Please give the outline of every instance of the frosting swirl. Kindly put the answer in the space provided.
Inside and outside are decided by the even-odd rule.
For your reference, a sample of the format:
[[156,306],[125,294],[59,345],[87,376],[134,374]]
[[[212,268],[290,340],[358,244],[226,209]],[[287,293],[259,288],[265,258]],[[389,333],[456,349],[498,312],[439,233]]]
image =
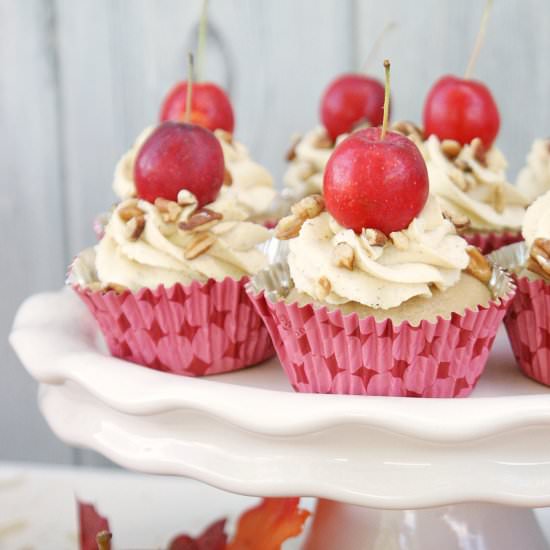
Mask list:
[[317,193],[322,193],[324,169],[337,143],[338,143],[348,135],[339,136],[336,144],[331,141],[323,126],[318,126],[306,134],[297,141],[293,149],[293,157],[288,167],[283,179],[285,185],[293,194],[293,198],[298,198]]
[[550,210],[550,191],[548,191],[540,196],[527,208],[523,223],[522,234],[529,250],[531,249],[535,240],[541,238],[546,240],[550,239],[550,216],[547,215]]
[[[254,273],[268,265],[266,257],[256,246],[268,239],[271,233],[262,226],[245,220],[248,214],[232,199],[220,198],[201,211],[196,211],[196,198],[186,190],[179,193],[183,207],[171,201],[156,200],[155,205],[143,200],[128,199],[118,204],[105,229],[105,235],[96,247],[96,269],[99,282],[105,284],[120,284],[134,291],[144,287],[171,286],[176,283],[188,284],[195,280],[203,282],[210,278],[222,280],[227,276],[237,279]],[[137,231],[132,231],[136,224],[130,225],[133,218],[128,219],[127,211],[135,213],[144,221]],[[207,217],[201,225],[193,227],[193,216],[200,212]]]
[[[432,285],[442,291],[456,284],[460,279],[461,271],[468,266],[467,242],[457,235],[454,225],[443,217],[440,207],[435,197],[430,196],[422,212],[412,221],[407,229],[392,234],[386,244],[379,246],[370,244],[365,230],[360,236],[352,230],[343,228],[326,212],[306,221],[297,237],[289,241],[290,251],[288,261],[291,275],[297,290],[325,303],[338,305],[353,302],[374,308],[391,309],[416,296],[431,297]],[[334,261],[335,248],[341,243],[345,243],[354,250],[354,269],[339,267]],[[319,280],[325,280],[324,291],[321,296],[319,288]]]
[[527,157],[527,164],[523,167],[518,176],[517,183],[518,190],[523,193],[529,202],[533,201],[538,197],[550,189],[550,139],[538,139],[533,142],[530,152]]
[[[223,150],[225,165],[231,177],[231,185],[223,185],[220,191],[220,196],[235,199],[247,212],[247,217],[251,219],[262,219],[269,214],[270,207],[276,195],[272,176],[264,167],[252,160],[246,147],[233,139],[231,135],[221,129],[214,132]],[[136,196],[136,191],[134,179],[134,164],[139,151],[142,145],[155,128],[151,126],[142,131],[133,145],[123,156],[116,165],[113,183],[113,189],[116,195],[122,200]]]
[[476,151],[478,145],[474,142],[463,147],[455,158],[450,158],[443,153],[441,141],[433,134],[424,143],[421,149],[427,164],[431,190],[441,202],[443,209],[454,215],[465,215],[470,219],[472,229],[484,231],[509,229],[520,230],[527,201],[524,195],[506,180],[506,161],[503,155],[497,148],[493,147],[484,154],[484,158],[480,159]]

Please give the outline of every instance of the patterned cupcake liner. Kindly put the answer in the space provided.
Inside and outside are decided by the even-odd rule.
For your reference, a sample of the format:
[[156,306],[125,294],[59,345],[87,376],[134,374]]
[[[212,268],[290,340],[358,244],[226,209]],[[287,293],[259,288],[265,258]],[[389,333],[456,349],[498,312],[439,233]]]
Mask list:
[[478,247],[484,255],[488,254],[504,246],[522,241],[523,239],[521,232],[508,231],[494,232],[476,232],[472,231],[462,235],[463,238],[470,244]]
[[74,289],[97,321],[112,355],[156,370],[189,376],[203,376],[233,371],[262,362],[275,354],[267,329],[248,298],[245,288],[248,278],[244,278],[239,281],[227,278],[220,282],[210,280],[205,283],[194,282],[186,286],[179,284],[166,288],[162,285],[155,289],[142,289],[137,292],[94,291],[82,284],[82,273],[86,274],[84,278],[88,282],[93,271],[88,262],[93,253],[88,250],[78,258],[76,281],[71,281]]
[[[513,352],[520,368],[525,375],[543,384],[550,386],[550,284],[543,280],[532,280],[512,274],[517,287],[517,292],[509,310],[505,316],[504,321]],[[490,256],[496,263],[512,271],[524,265],[528,255],[528,251],[525,243],[519,243],[502,248]]]
[[395,326],[391,320],[378,322],[372,317],[361,318],[355,313],[344,315],[341,311],[307,305],[288,304],[282,299],[292,287],[287,264],[281,263],[259,273],[247,284],[247,291],[268,329],[280,360],[293,388],[298,392],[423,397],[463,397],[470,394],[483,371],[498,328],[514,294],[515,288],[509,276],[501,269],[495,268],[490,285],[495,298],[488,305],[477,310],[467,310],[461,315],[453,313],[449,319],[438,318],[435,322],[422,321],[417,327],[405,322]]

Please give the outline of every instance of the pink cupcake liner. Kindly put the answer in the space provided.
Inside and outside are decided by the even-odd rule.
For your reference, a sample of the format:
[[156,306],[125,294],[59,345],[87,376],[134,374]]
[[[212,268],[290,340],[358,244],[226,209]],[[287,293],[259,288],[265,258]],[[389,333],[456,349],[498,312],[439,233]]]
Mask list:
[[100,326],[112,355],[156,370],[189,376],[201,376],[229,372],[259,363],[275,354],[269,335],[261,319],[255,311],[245,291],[248,277],[237,281],[227,278],[220,282],[210,280],[205,283],[194,282],[186,287],[180,284],[167,288],[161,285],[154,290],[142,289],[137,292],[94,291],[74,283],[73,288],[86,305]]
[[325,307],[315,307],[311,304],[300,307],[296,303],[288,304],[278,298],[291,285],[287,266],[280,264],[256,276],[246,288],[251,299],[267,327],[282,365],[293,388],[299,392],[421,397],[463,397],[470,394],[483,371],[498,328],[515,292],[511,279],[501,269],[496,269],[494,290],[499,299],[492,300],[487,307],[480,307],[477,311],[467,310],[461,315],[454,313],[446,320],[440,317],[434,322],[423,321],[418,327],[405,322],[395,326],[390,319],[379,323],[373,317],[361,318],[355,313],[344,315],[338,310],[330,311]]
[[503,231],[501,232],[468,232],[461,235],[468,243],[478,247],[484,255],[488,254],[504,246],[522,241],[523,239],[521,232]]

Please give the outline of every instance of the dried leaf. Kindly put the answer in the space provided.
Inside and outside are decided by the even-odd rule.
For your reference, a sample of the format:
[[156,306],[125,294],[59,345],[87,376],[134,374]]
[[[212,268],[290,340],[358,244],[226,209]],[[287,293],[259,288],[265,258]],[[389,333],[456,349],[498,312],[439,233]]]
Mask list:
[[244,512],[239,519],[235,536],[227,546],[227,550],[280,550],[281,545],[288,539],[299,535],[302,531],[305,522],[309,515],[309,511],[298,508],[300,499],[296,498],[266,498],[257,506]]

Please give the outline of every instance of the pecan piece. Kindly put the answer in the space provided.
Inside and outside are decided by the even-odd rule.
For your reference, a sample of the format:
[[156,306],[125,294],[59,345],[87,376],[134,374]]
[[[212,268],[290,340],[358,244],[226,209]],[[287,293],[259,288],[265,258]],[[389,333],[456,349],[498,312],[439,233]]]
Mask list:
[[320,149],[330,149],[334,147],[334,141],[325,133],[323,133],[316,137],[316,138],[313,143],[313,146]]
[[201,208],[193,213],[187,220],[186,222],[180,222],[178,225],[179,228],[186,231],[204,231],[207,227],[211,227],[212,222],[216,222],[222,219],[223,215],[207,208]]
[[296,149],[301,140],[301,136],[297,136],[292,142],[285,156],[285,161],[289,162],[293,161],[296,157],[297,156]]
[[223,185],[230,186],[231,186],[233,182],[233,178],[231,172],[226,168],[225,167],[224,172]]
[[355,256],[354,249],[349,244],[344,242],[339,242],[333,250],[332,259],[334,265],[338,267],[342,267],[352,271],[354,267]]
[[380,230],[371,228],[367,228],[363,230],[362,235],[365,240],[369,245],[374,246],[384,246],[388,241],[388,237]]
[[319,194],[313,194],[305,197],[291,207],[291,212],[296,216],[305,220],[316,217],[324,210],[325,206],[324,198]]
[[315,287],[315,291],[318,299],[323,300],[326,298],[331,291],[331,285],[329,280],[325,276],[321,276],[316,283]]
[[471,145],[473,155],[475,159],[483,166],[487,166],[487,152],[480,138],[477,137],[472,140]]
[[455,140],[449,139],[444,139],[441,143],[441,150],[444,155],[450,160],[454,160],[460,153],[462,148],[459,142]]
[[550,240],[539,238],[537,238],[534,242],[531,248],[530,255],[527,262],[527,269],[547,279],[550,278]]
[[455,227],[456,231],[460,234],[467,230],[471,223],[469,218],[465,215],[453,214],[445,210],[444,209],[442,213],[444,218],[450,221]]
[[305,220],[304,219],[294,215],[290,215],[280,219],[275,229],[275,237],[281,240],[286,240],[291,239],[295,237],[299,234],[301,228]]
[[469,263],[465,271],[469,274],[485,284],[489,282],[492,276],[492,267],[490,263],[477,247],[473,246],[469,246],[465,249],[469,256]]
[[143,215],[139,216],[136,216],[130,219],[126,225],[125,232],[126,230],[126,236],[129,240],[136,241],[140,237],[144,230],[145,226],[145,219]]
[[126,286],[116,283],[108,283],[102,286],[103,293],[104,292],[113,291],[118,294],[121,294],[128,290]]
[[415,136],[413,137],[422,138],[423,133],[421,129],[412,122],[403,120],[404,121],[398,121],[393,124],[391,128],[394,131],[402,134],[408,137]]
[[122,221],[127,222],[135,217],[144,216],[144,211],[139,208],[134,204],[130,204],[120,207],[118,211],[119,216]]
[[178,219],[182,211],[182,207],[176,202],[165,199],[166,198],[157,197],[154,202],[155,206],[160,213],[164,221],[168,223],[175,223]]
[[184,250],[184,256],[186,260],[191,260],[199,256],[208,250],[215,243],[216,239],[212,234],[206,233],[196,233],[187,245]]

